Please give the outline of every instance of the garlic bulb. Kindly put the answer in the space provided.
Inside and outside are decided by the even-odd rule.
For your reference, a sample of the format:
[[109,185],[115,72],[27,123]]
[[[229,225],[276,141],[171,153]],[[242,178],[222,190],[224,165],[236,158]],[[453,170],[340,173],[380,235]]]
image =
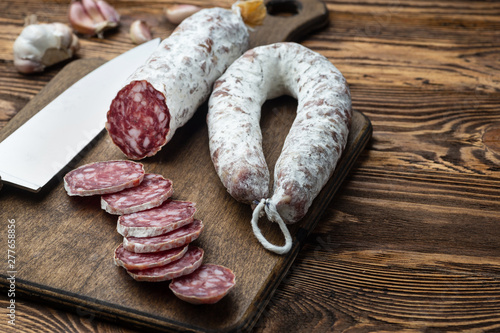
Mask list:
[[116,10],[104,0],[72,0],[70,5],[68,14],[70,23],[74,30],[82,34],[89,35],[96,35],[100,38],[103,38],[103,32],[106,30],[117,27],[120,22],[120,16]]
[[32,24],[25,27],[14,43],[13,47],[14,59],[14,65],[19,72],[24,73],[30,73],[41,72],[47,67],[73,57],[74,53],[79,49],[79,40],[73,33],[70,27],[61,23],[52,23],[50,24]]
[[130,29],[130,36],[133,43],[137,44],[141,44],[152,39],[151,33],[149,28],[145,22],[140,20],[136,20],[131,24]]
[[176,4],[178,5],[173,5],[165,9],[165,16],[169,22],[176,25],[181,23],[184,19],[201,10],[202,8],[198,6],[194,5],[184,4]]

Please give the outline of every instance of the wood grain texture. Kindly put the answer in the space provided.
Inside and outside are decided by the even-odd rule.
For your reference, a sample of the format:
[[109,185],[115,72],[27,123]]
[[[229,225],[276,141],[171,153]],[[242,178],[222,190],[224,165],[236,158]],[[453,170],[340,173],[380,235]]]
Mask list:
[[[327,56],[345,75],[350,85],[355,108],[368,116],[374,125],[373,139],[302,249],[253,329],[257,332],[498,332],[500,323],[499,267],[500,153],[498,134],[500,126],[500,78],[498,57],[500,44],[500,3],[495,1],[365,0],[348,1],[326,0],[330,21],[327,28],[310,35],[301,43]],[[65,7],[58,1],[28,1],[7,0],[0,2],[0,119],[3,127],[63,66],[58,66],[39,76],[21,76],[13,70],[10,49],[27,13],[34,12],[46,20],[64,20]],[[33,323],[24,329],[35,333],[44,323],[55,332],[129,332],[127,328],[96,319],[74,311],[57,311],[40,303],[26,301],[20,304],[19,315]],[[160,9],[173,1],[109,1],[119,7],[127,21],[141,16],[153,23],[154,34],[167,34],[174,29],[159,16]],[[105,41],[84,38],[80,58],[100,57],[108,60],[130,47],[125,27],[116,32],[107,34]],[[197,1],[186,2],[202,5],[230,5],[230,1]],[[2,294],[2,312],[9,298]],[[8,330],[6,322],[0,319],[1,329]]]

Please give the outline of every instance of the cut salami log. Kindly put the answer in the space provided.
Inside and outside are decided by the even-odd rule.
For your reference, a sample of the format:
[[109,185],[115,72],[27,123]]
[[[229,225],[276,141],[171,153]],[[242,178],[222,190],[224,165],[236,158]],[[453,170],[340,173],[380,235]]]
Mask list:
[[242,15],[256,16],[255,11],[262,12],[265,17],[265,7],[260,0],[260,5],[250,9],[240,11],[240,6],[246,6],[245,2],[238,2],[232,10],[220,8],[210,8],[202,10],[185,19],[168,38],[163,41],[145,64],[132,74],[112,102],[107,115],[106,128],[112,140],[126,156],[132,159],[141,159],[156,154],[172,137],[177,129],[185,124],[193,115],[196,110],[209,96],[213,83],[235,59],[248,48],[249,34]]
[[158,207],[143,211],[130,214],[123,215],[118,218],[117,229],[118,233],[125,237],[151,237],[165,234],[176,229],[193,222],[196,209],[194,202],[168,200]]
[[120,160],[114,161],[105,161],[92,163],[84,165],[67,173],[64,177],[64,187],[68,195],[73,196],[86,196],[107,194],[121,191],[125,189],[137,186],[142,182],[145,174],[144,168],[142,164],[130,161]]
[[173,188],[172,181],[156,174],[146,174],[143,179],[142,183],[136,187],[127,189],[120,192],[104,195],[101,198],[101,208],[111,214],[115,214],[119,215],[128,214],[156,207],[160,205],[170,197],[173,193]]
[[169,286],[173,293],[179,298],[187,302],[194,304],[212,304],[217,302],[225,296],[235,285],[235,275],[230,269],[223,266],[211,264],[203,264],[196,270],[193,273],[173,279]]
[[125,237],[123,241],[123,246],[126,250],[137,253],[148,253],[162,251],[186,245],[199,237],[204,227],[202,221],[196,219],[190,224],[182,227],[166,234],[154,237],[141,238],[135,237]]
[[114,261],[117,266],[121,266],[128,270],[141,270],[156,267],[163,266],[182,258],[187,251],[188,246],[180,247],[164,251],[152,253],[145,253],[141,254],[128,251],[123,248],[123,244],[121,244],[115,249],[114,256]]
[[127,270],[128,274],[138,281],[157,282],[165,281],[191,273],[201,266],[203,260],[204,252],[201,248],[190,245],[185,255],[180,259],[167,265],[143,270]]

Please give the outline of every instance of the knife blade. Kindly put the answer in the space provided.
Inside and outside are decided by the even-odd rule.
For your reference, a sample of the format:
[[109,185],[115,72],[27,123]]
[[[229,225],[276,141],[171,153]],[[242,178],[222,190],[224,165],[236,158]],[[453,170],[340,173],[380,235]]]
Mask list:
[[33,192],[38,192],[85,147],[104,130],[106,115],[112,100],[116,95],[133,71],[143,64],[160,43],[161,39],[157,38],[134,48],[116,57],[89,73],[71,86],[32,117],[8,137],[0,143],[0,178],[2,182]]

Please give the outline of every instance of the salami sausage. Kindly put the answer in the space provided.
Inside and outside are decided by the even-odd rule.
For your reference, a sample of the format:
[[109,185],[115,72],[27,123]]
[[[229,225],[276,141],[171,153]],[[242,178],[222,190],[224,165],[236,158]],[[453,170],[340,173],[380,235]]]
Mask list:
[[153,237],[140,238],[136,237],[124,237],[123,246],[126,250],[137,253],[146,253],[162,251],[183,246],[197,239],[203,230],[204,226],[201,220],[194,220],[191,224],[187,225],[168,233],[167,234]]
[[180,247],[164,251],[152,253],[145,253],[141,254],[128,251],[123,248],[123,244],[121,244],[115,249],[114,256],[114,261],[117,266],[121,266],[128,270],[141,270],[156,267],[163,266],[182,258],[187,251],[188,246]]
[[173,293],[179,298],[187,302],[194,304],[214,304],[224,297],[235,285],[235,275],[230,269],[223,266],[211,264],[203,264],[196,270],[193,273],[176,278],[173,279],[169,286]]
[[128,274],[138,281],[157,282],[165,281],[191,273],[201,266],[203,260],[204,252],[201,248],[190,245],[184,256],[178,260],[163,266],[141,270],[127,270]]
[[161,205],[155,208],[130,214],[123,215],[118,218],[117,229],[118,233],[125,237],[129,236],[138,237],[151,237],[165,234],[171,231],[193,222],[196,209],[194,202],[168,200]]
[[[193,115],[196,110],[209,96],[213,83],[232,62],[248,48],[249,33],[241,14],[239,5],[235,5],[232,10],[217,8],[204,9],[185,19],[168,38],[163,41],[145,64],[129,77],[127,83],[118,93],[112,102],[107,115],[106,128],[112,140],[126,156],[132,159],[141,159],[156,154],[172,137],[177,129],[185,124]],[[257,9],[266,12],[263,4]]]
[[[253,230],[259,240],[269,250],[279,253],[286,253],[291,248],[291,238],[284,223],[294,223],[304,217],[313,201],[332,174],[347,142],[352,114],[350,92],[345,79],[338,69],[325,57],[296,43],[278,43],[250,49],[231,65],[216,82],[210,99],[207,118],[211,158],[221,181],[235,199],[247,203],[257,204],[252,219]],[[269,173],[262,150],[262,137],[259,125],[261,106],[266,100],[287,94],[297,98],[298,102],[296,117],[286,138],[282,151],[274,169],[274,187],[270,199],[268,195]],[[257,221],[264,209],[269,220],[279,222],[287,243],[282,247],[276,247],[265,240],[257,226]]]
[[73,196],[84,196],[99,195],[118,192],[128,188],[138,186],[143,180],[145,173],[143,165],[139,163],[128,161],[116,160],[118,161],[109,161],[97,162],[84,165],[67,173],[64,177],[64,187],[68,195]]
[[146,174],[143,179],[140,185],[135,187],[131,188],[115,193],[103,195],[101,198],[101,206],[107,213],[119,215],[128,214],[156,207],[160,205],[170,197],[173,193],[172,181],[156,174]]

